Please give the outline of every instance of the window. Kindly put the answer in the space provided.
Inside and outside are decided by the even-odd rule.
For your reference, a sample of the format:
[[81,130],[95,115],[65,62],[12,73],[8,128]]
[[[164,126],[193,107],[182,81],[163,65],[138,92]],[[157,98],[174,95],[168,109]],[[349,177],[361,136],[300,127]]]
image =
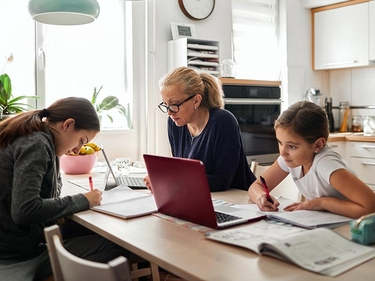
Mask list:
[[[132,45],[131,40],[125,35],[132,32],[126,32],[125,28],[131,28],[131,9],[126,9],[131,2],[99,0],[100,12],[98,19],[94,22],[86,25],[70,26],[48,25],[37,23],[37,71],[39,84],[38,93],[42,95],[47,106],[59,98],[71,96],[80,96],[91,100],[94,87],[98,89],[103,86],[98,97],[98,102],[108,95],[113,95],[119,98],[120,102],[130,111],[132,102],[132,88],[127,81],[132,81],[131,76],[132,71],[126,71],[132,67],[131,57],[127,56]],[[113,117],[113,123],[104,115],[102,120],[104,129],[124,129],[131,128],[131,121],[119,114],[115,109],[107,113]],[[131,116],[131,112],[127,113]]]
[[236,78],[260,80],[280,80],[280,73],[281,69],[280,64],[278,42],[278,0],[232,0],[232,19],[234,60],[236,64]]
[[[27,7],[28,0],[20,0],[16,1],[12,0],[1,0],[0,17],[1,34],[0,45],[0,74],[4,73],[8,74],[12,82],[12,93],[15,97],[23,95],[35,95],[35,85],[34,68],[35,60],[34,51],[35,41],[34,22],[31,18],[28,12]],[[5,66],[7,59],[12,53],[14,57],[13,61]],[[30,103],[35,102],[30,100]]]

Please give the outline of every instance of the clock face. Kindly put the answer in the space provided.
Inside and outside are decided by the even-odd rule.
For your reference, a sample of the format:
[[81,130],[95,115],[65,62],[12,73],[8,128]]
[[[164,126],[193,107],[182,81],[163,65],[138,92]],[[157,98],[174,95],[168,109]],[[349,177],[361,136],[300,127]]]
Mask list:
[[179,4],[181,9],[186,16],[191,19],[196,20],[201,20],[205,19],[209,17],[213,11],[215,6],[215,0],[179,0]]

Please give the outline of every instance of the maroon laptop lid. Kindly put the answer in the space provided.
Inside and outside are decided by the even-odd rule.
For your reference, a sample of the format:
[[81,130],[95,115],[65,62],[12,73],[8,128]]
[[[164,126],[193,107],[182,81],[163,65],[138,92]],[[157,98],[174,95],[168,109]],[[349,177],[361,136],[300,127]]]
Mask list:
[[217,228],[217,223],[207,178],[205,168],[202,162],[198,160],[182,158],[158,156],[156,155],[144,154],[144,158],[147,170],[151,183],[155,199],[159,212],[168,215],[195,223],[213,228]]

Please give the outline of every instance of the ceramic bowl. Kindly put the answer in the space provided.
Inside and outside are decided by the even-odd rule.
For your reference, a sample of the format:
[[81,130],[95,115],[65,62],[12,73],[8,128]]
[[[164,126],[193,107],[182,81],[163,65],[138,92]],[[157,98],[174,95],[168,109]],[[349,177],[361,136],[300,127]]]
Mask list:
[[64,155],[60,157],[60,167],[65,174],[85,174],[90,173],[90,172],[96,163],[98,158],[98,152],[93,153],[95,154],[83,155]]

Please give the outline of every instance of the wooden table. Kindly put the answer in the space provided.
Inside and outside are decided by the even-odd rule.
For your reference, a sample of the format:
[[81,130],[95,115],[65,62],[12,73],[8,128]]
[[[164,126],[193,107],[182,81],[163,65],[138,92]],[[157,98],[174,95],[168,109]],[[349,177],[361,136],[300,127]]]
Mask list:
[[[317,280],[333,280],[333,278],[319,275],[302,269],[294,265],[266,256],[260,256],[248,250],[241,248],[209,240],[201,233],[153,215],[126,220],[89,210],[72,215],[72,219],[88,228],[170,272],[186,280],[238,281],[247,280],[294,280],[298,281]],[[335,280],[374,280],[375,266],[375,258],[335,278]],[[248,197],[246,191],[236,190],[212,193],[213,198],[220,199],[239,204],[248,204]],[[349,226],[344,226],[336,230],[342,235],[349,237]],[[68,183],[64,183],[70,193],[82,191]]]

